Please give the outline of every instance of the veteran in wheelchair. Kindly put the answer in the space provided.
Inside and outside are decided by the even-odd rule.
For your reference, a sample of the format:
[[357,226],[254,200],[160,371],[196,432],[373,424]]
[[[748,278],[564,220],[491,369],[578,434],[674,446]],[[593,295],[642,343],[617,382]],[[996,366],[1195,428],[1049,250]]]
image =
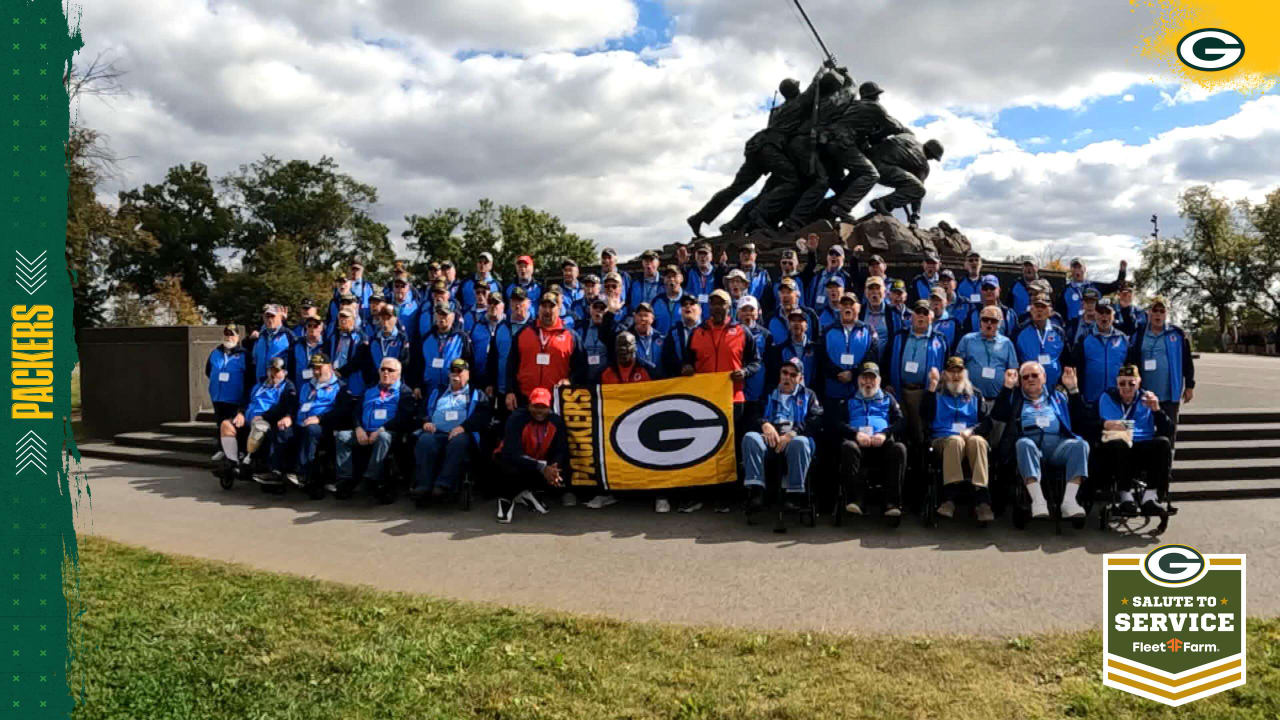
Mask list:
[[766,398],[759,416],[752,423],[753,429],[745,433],[742,443],[744,482],[748,495],[747,508],[748,519],[763,508],[768,487],[767,475],[776,475],[778,469],[784,469],[784,476],[779,483],[781,498],[778,529],[786,530],[781,521],[783,512],[803,512],[806,524],[813,525],[815,516],[810,485],[807,476],[815,454],[822,421],[823,409],[816,394],[804,384],[803,357],[793,357],[781,363],[777,387]]
[[1141,517],[1159,520],[1153,534],[1161,534],[1167,527],[1171,510],[1168,497],[1168,481],[1173,452],[1170,440],[1174,426],[1154,393],[1141,389],[1141,375],[1137,365],[1124,365],[1118,371],[1115,386],[1102,392],[1095,410],[1094,427],[1098,430],[1096,494],[1101,503],[1099,526],[1105,529],[1112,517],[1127,518]]
[[[984,527],[994,519],[989,488],[989,440],[992,425],[987,401],[969,380],[965,359],[953,355],[946,361],[942,375],[935,369],[930,371],[925,394],[921,404],[921,420],[929,440],[931,470],[941,469],[941,485],[936,484],[934,472],[930,472],[930,487],[926,497],[925,511],[926,523],[932,524],[932,513],[948,518],[953,517],[962,494],[969,494],[978,524]],[[965,483],[964,464],[967,460],[970,471],[970,483]],[[941,500],[935,507],[935,496]],[[972,493],[963,493],[971,487]]]

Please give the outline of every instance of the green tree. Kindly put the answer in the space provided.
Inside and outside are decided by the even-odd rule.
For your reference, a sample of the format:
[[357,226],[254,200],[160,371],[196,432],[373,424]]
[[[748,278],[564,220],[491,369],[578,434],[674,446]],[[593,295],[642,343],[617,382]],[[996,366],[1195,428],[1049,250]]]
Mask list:
[[1182,236],[1146,240],[1141,248],[1142,266],[1136,273],[1136,283],[1156,294],[1165,295],[1182,307],[1211,309],[1216,320],[1216,345],[1221,348],[1220,338],[1227,328],[1235,307],[1248,302],[1248,266],[1259,244],[1256,236],[1246,231],[1239,209],[1226,199],[1214,195],[1208,186],[1195,186],[1185,190],[1179,201],[1180,215],[1186,222],[1186,230]]
[[387,227],[371,218],[371,209],[377,201],[377,189],[338,171],[338,165],[332,158],[323,157],[316,163],[300,160],[283,161],[266,154],[261,160],[240,167],[238,171],[222,179],[221,184],[231,194],[236,221],[231,244],[243,251],[246,264],[253,264],[272,241],[285,241],[296,252],[290,263],[311,272],[329,272],[355,258],[361,259],[370,274],[390,264],[393,257]]
[[464,212],[456,208],[437,209],[426,215],[410,215],[405,218],[409,226],[402,234],[420,262],[413,269],[420,273],[429,261],[450,259],[458,263],[460,277],[469,273],[482,252],[493,253],[495,272],[508,279],[514,274],[514,259],[524,254],[533,257],[537,265],[535,271],[542,276],[557,276],[560,263],[568,257],[584,265],[594,262],[597,256],[594,242],[570,232],[559,218],[549,213],[524,206],[495,205],[491,200],[481,199],[476,208]]
[[179,275],[182,290],[199,305],[206,305],[213,286],[217,284],[225,272],[215,251],[228,245],[234,226],[234,213],[221,203],[204,163],[195,162],[170,168],[163,183],[121,192],[118,214],[143,229],[134,242],[119,242],[111,248],[108,273],[113,280],[130,283],[135,288],[156,288],[169,276]]
[[1244,292],[1247,305],[1265,317],[1273,327],[1280,321],[1280,188],[1268,194],[1263,202],[1256,206],[1244,201],[1242,209],[1246,215],[1257,242],[1250,257],[1245,259],[1246,267],[1242,274],[1245,283]]
[[226,273],[210,295],[209,307],[219,323],[235,322],[255,328],[260,324],[263,304],[279,303],[291,308],[297,308],[303,298],[327,299],[331,278],[329,274],[305,269],[297,263],[298,248],[291,240],[275,239],[266,242],[254,253],[246,259],[241,269]]

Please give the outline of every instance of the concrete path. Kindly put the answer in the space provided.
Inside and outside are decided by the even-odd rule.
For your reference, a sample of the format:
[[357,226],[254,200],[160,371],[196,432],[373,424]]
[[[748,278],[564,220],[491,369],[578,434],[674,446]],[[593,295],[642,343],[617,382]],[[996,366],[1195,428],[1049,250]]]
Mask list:
[[[1102,552],[1144,552],[1157,543],[1146,536],[1066,528],[1060,537],[1042,522],[1023,532],[1012,530],[1005,516],[984,532],[965,520],[927,531],[912,517],[894,532],[871,520],[835,529],[824,520],[816,529],[794,528],[786,535],[774,535],[768,523],[748,528],[739,514],[654,515],[648,503],[622,504],[600,511],[555,508],[544,518],[518,508],[514,525],[496,525],[490,503],[479,503],[469,514],[453,510],[416,511],[407,500],[385,508],[365,500],[312,502],[296,492],[282,497],[262,494],[255,486],[240,484],[227,493],[208,472],[87,459],[81,469],[92,491],[92,503],[81,503],[79,531],[163,551],[236,562],[261,569],[458,599],[545,608],[634,620],[865,633],[946,633],[999,635],[1099,627]],[[1160,542],[1188,543],[1203,552],[1247,552],[1250,614],[1273,616],[1280,612],[1280,532],[1276,531],[1280,500],[1186,502]],[[1196,362],[1199,390],[1190,409],[1280,408],[1280,358],[1205,354]]]

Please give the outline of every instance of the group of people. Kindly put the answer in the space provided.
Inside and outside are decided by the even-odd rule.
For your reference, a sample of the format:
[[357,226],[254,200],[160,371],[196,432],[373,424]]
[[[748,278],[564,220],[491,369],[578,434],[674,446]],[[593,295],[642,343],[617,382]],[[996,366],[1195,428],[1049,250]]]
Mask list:
[[[836,243],[820,254],[817,234],[782,252],[778,268],[763,269],[751,241],[737,247],[737,265],[696,238],[663,267],[657,252],[643,252],[635,278],[618,268],[616,251],[604,248],[599,269],[582,276],[575,261],[564,260],[554,281],[536,280],[533,257],[517,258],[513,282],[502,284],[485,252],[461,281],[451,263],[432,264],[421,287],[398,265],[382,290],[365,279],[358,261],[336,278],[325,318],[314,302],[303,302],[301,319],[290,328],[283,306],[268,304],[260,327],[247,334],[229,324],[206,366],[218,426],[220,474],[226,479],[251,475],[266,487],[302,486],[316,495],[350,496],[362,481],[380,501],[394,502],[397,488],[385,466],[397,452],[405,459],[400,479],[421,504],[452,496],[468,468],[498,499],[498,520],[509,523],[518,504],[545,513],[548,495],[574,506],[578,499],[566,482],[569,452],[565,427],[551,398],[557,386],[645,382],[675,376],[729,372],[732,382],[740,483],[654,497],[656,511],[698,511],[706,502],[723,512],[744,499],[749,513],[764,507],[773,474],[781,487],[779,502],[799,504],[819,489],[856,515],[875,504],[895,524],[936,463],[943,479],[937,514],[951,517],[966,499],[980,524],[992,520],[991,462],[1016,470],[1034,517],[1046,517],[1052,501],[1064,517],[1082,517],[1090,497],[1080,487],[1117,487],[1121,511],[1163,519],[1179,407],[1194,397],[1194,367],[1186,335],[1168,320],[1169,302],[1158,296],[1139,309],[1123,263],[1115,282],[1089,281],[1083,261],[1072,259],[1066,285],[1057,293],[1030,258],[1008,289],[970,252],[957,273],[929,254],[911,280],[889,278],[884,258]],[[1047,466],[1062,470],[1063,496],[1047,498],[1040,484]],[[333,478],[316,471],[320,449],[332,448]],[[584,504],[599,509],[617,500],[603,491]],[[834,486],[809,488],[809,476],[839,479]]]

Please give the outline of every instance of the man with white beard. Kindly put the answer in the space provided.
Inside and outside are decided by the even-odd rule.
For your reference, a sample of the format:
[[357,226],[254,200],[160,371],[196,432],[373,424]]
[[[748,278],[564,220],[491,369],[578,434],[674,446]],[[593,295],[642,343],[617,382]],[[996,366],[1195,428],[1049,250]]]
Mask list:
[[969,380],[964,358],[953,356],[946,361],[944,373],[940,374],[935,370],[930,371],[926,393],[921,404],[921,417],[933,448],[942,457],[943,465],[942,501],[936,512],[943,517],[953,517],[959,488],[964,480],[963,461],[968,459],[974,491],[973,507],[980,526],[984,527],[994,518],[988,486],[988,440],[991,424],[985,399]]

